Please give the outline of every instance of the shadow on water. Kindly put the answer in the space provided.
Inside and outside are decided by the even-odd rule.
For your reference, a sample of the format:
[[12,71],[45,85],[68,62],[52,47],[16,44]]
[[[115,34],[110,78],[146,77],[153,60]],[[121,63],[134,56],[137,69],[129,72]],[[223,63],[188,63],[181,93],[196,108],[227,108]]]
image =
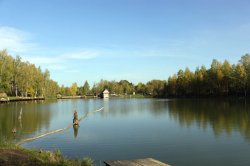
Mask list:
[[199,100],[172,100],[168,102],[169,117],[177,121],[182,126],[190,127],[191,125],[195,125],[200,128],[207,129],[208,127],[212,128],[215,135],[218,136],[223,133],[225,133],[229,135],[236,131],[238,131],[244,136],[247,141],[250,141],[250,100],[235,100],[231,99],[225,100],[219,100],[211,99],[213,100],[204,99]]

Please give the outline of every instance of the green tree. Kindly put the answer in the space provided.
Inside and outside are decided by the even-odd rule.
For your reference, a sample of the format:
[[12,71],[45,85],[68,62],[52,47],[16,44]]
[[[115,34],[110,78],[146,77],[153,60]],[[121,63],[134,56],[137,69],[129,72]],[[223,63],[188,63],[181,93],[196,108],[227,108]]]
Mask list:
[[164,96],[164,94],[165,90],[164,92],[166,82],[161,80],[151,80],[153,81],[149,81],[146,85],[146,92],[154,97],[160,97]]
[[[28,62],[23,62],[20,56],[16,56],[15,58],[8,54],[7,50],[4,50],[0,51],[0,91],[3,92],[8,93],[8,95],[23,96],[30,96],[34,97],[39,96],[43,96],[47,97],[49,93],[51,96],[53,91],[54,96],[56,92],[54,91],[58,89],[58,87],[55,87],[58,84],[54,82],[54,81],[50,79],[50,75],[48,69],[47,71],[46,69],[44,73],[39,67],[38,69],[35,65]],[[53,87],[54,85],[54,89],[51,91],[51,87]]]
[[181,69],[180,69],[177,74],[177,82],[176,80],[177,86],[177,95],[180,96],[185,95],[185,80],[184,71]]
[[189,70],[191,69],[187,68],[186,68],[184,72],[184,84],[185,94],[189,96],[190,95],[192,95],[193,91],[194,77],[194,73]]
[[119,83],[120,87],[121,85],[122,93],[125,94],[132,94],[134,90],[133,84],[129,82],[126,80],[121,80]]
[[210,70],[209,71],[209,77],[208,81],[209,79],[210,94],[214,95],[222,93],[221,92],[221,87],[223,76],[224,76],[221,69],[222,65],[221,64],[218,60],[214,59],[213,59]]
[[247,90],[246,86],[247,82],[247,75],[245,69],[245,67],[241,64],[237,64],[235,68],[233,73],[234,81],[234,88],[236,92],[236,93],[241,94],[243,92],[246,97]]
[[203,65],[201,68],[202,69],[196,68],[196,70],[194,74],[194,87],[193,89],[195,94],[199,96],[202,95],[206,94],[205,87],[206,70],[206,69]]
[[83,87],[83,94],[85,94],[85,95],[89,94],[90,88],[88,81],[86,80]]
[[78,88],[77,83],[73,83],[70,88],[69,91],[70,89],[70,95],[75,96],[77,94],[77,90]]
[[175,73],[171,78],[171,75],[168,79],[166,90],[166,96],[171,96],[169,97],[173,96],[177,96],[177,76]]
[[246,82],[245,86],[244,90],[245,88],[244,93],[246,97],[247,95],[247,93],[250,89],[250,54],[246,54],[242,56],[239,62],[241,63],[244,68],[246,75]]
[[143,95],[146,94],[146,85],[144,83],[140,82],[135,86],[136,93],[143,94]]
[[10,55],[9,57],[8,53],[6,49],[1,51],[0,52],[0,92],[10,92],[13,86],[14,85],[10,83],[12,83],[11,80],[12,67],[14,66],[10,65],[13,63],[13,59]]
[[232,66],[226,59],[222,65],[222,72],[224,77],[222,79],[222,89],[225,94],[228,95],[229,91],[229,87],[232,85],[230,85],[232,81]]

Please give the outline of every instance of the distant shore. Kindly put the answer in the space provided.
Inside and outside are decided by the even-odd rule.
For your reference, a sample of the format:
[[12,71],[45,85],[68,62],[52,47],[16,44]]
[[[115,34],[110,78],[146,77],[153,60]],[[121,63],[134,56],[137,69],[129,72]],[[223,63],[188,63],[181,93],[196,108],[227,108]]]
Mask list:
[[80,99],[93,98],[99,98],[97,96],[91,95],[85,95],[83,96],[60,96],[56,98],[59,99]]
[[[86,95],[82,96],[58,96],[57,99],[87,99],[96,98],[100,98],[100,97],[92,95]],[[137,94],[135,95],[110,95],[109,98],[149,98],[153,96],[148,96]]]
[[8,97],[6,98],[2,98],[0,99],[0,103],[12,102],[23,101],[28,101],[41,100],[45,100],[45,98],[43,97]]
[[[37,97],[11,97],[13,96],[9,97],[0,98],[0,103],[16,102],[25,101],[33,101],[42,100],[51,99],[51,98]],[[98,96],[90,95],[85,95],[83,96],[58,96],[57,98],[53,98],[54,99],[92,99],[99,98]],[[112,95],[108,98],[150,98],[153,96],[146,96],[138,94],[136,95],[115,95],[117,96]]]

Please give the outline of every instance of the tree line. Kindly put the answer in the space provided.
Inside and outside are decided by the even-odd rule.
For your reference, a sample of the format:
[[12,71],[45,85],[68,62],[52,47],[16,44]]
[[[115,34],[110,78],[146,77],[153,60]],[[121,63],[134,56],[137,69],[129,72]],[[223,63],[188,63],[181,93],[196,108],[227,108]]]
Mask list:
[[28,62],[22,61],[21,57],[17,55],[14,59],[11,55],[8,54],[7,50],[3,50],[1,51],[0,52],[0,93],[5,93],[9,95],[9,96],[36,97],[51,97],[56,96],[59,87],[57,83],[51,79],[50,78],[50,73],[47,69],[43,72],[40,67],[36,67],[35,65]]
[[218,60],[214,59],[211,64],[210,68],[207,70],[205,66],[197,67],[194,73],[187,68],[184,70],[179,70],[177,73],[170,77],[168,79],[165,91],[165,95],[168,97],[177,97],[200,96],[245,96],[245,97],[249,94],[250,88],[250,55],[245,53],[241,58],[237,64],[231,64],[226,60],[223,62],[219,62]]
[[4,92],[12,96],[29,96],[34,97],[38,96],[49,97],[54,97],[57,95],[69,96],[82,95],[99,95],[104,89],[108,89],[112,95],[127,95],[138,94],[155,97],[196,97],[219,96],[242,96],[246,97],[250,92],[250,54],[243,55],[237,64],[232,64],[227,60],[221,62],[215,59],[212,62],[210,68],[207,69],[205,66],[197,67],[195,71],[191,71],[189,68],[181,69],[166,80],[152,80],[146,83],[138,82],[140,83],[134,84],[126,80],[114,81],[110,81],[101,79],[98,83],[94,83],[92,88],[86,80],[80,87],[75,83],[68,87],[64,85],[60,86],[50,78],[50,74],[48,70],[42,71],[40,67],[37,67],[31,63],[22,61],[20,56],[11,57],[5,49],[0,52],[0,92]]
[[78,86],[77,83],[73,83],[70,87],[65,87],[63,84],[59,89],[59,94],[64,96],[68,96],[81,95],[81,96],[88,95],[99,95],[104,89],[108,89],[109,90],[111,94],[122,95],[126,95],[133,94],[134,90],[135,92],[135,87],[132,83],[127,81],[128,80],[114,81],[109,81],[101,79],[98,83],[94,83],[94,84],[91,88],[87,80],[86,82],[82,85],[84,86]]
[[130,95],[134,92],[138,94],[147,95],[155,97],[198,97],[221,96],[240,96],[247,97],[250,92],[250,54],[245,54],[240,59],[237,64],[231,64],[227,59],[222,62],[215,59],[212,62],[210,68],[207,69],[205,66],[197,67],[195,71],[191,71],[188,67],[185,70],[181,69],[175,74],[171,76],[166,80],[151,80],[145,84],[140,82],[136,85],[126,80],[117,81],[113,81],[101,80],[100,82],[93,85],[92,90],[86,80],[85,84],[79,88],[75,88],[75,93],[80,95],[91,94],[96,94],[101,93],[103,89],[108,89],[111,94],[117,94]]

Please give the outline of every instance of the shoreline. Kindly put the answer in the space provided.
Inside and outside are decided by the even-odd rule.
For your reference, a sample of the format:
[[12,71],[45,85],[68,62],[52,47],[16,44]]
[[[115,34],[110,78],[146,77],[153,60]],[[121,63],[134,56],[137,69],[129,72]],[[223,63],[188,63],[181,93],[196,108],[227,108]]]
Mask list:
[[59,165],[66,166],[93,166],[93,161],[92,159],[88,157],[84,157],[83,159],[67,159],[62,155],[60,150],[49,151],[45,150],[33,150],[7,143],[3,143],[5,144],[0,145],[0,165],[22,165],[31,166],[35,165],[42,166],[44,165],[49,166],[47,165],[55,166]]
[[32,101],[41,100],[45,100],[45,98],[43,97],[35,97],[37,98],[31,97],[9,97],[11,98],[7,97],[9,98],[2,98],[0,99],[0,103],[16,102],[23,101]]
[[[127,95],[127,96],[122,95],[120,96],[110,96],[109,99],[115,99],[119,98],[123,99],[134,98],[145,98],[164,99],[168,99],[173,100],[171,99],[182,100],[202,100],[209,99],[229,100],[233,99],[242,100],[246,100],[250,99],[250,97],[238,96],[211,96],[187,97],[155,97],[151,96],[135,95],[136,96],[131,95]],[[8,103],[10,102],[14,102],[33,101],[41,101],[53,99],[59,100],[76,99],[102,99],[102,98],[95,96],[63,96],[61,97],[53,98],[35,97],[37,98],[31,97],[16,97],[0,98],[0,104]]]

